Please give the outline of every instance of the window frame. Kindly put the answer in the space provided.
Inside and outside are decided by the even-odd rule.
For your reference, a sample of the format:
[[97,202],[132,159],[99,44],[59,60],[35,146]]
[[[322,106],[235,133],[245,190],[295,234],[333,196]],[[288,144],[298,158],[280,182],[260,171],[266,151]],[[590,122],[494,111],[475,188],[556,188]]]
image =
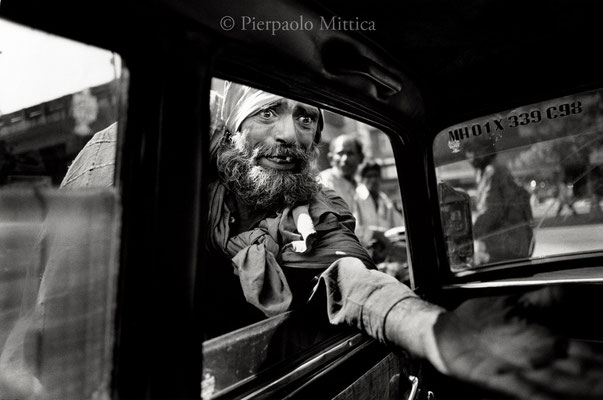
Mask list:
[[[426,174],[416,171],[416,165],[423,165],[423,171],[427,169],[426,149],[430,143],[425,140],[427,127],[422,119],[403,115],[370,99],[364,98],[345,87],[339,86],[320,77],[312,77],[299,70],[295,65],[273,61],[273,57],[260,53],[249,54],[249,49],[228,44],[228,52],[239,56],[234,58],[225,54],[223,49],[217,51],[210,73],[216,78],[224,80],[231,80],[322,108],[377,128],[389,138],[393,150],[407,229],[407,243],[409,250],[409,266],[411,273],[411,287],[421,295],[441,286],[440,278],[434,279],[438,258],[434,252],[433,225],[435,221],[430,214],[405,211],[409,208],[413,210],[421,209],[430,202],[430,189]],[[243,66],[240,60],[249,57]],[[421,265],[421,268],[413,268],[413,265]],[[414,151],[421,148],[426,152]],[[412,174],[404,173],[415,170]],[[262,61],[263,56],[268,62]],[[419,191],[413,190],[417,186]]]
[[[563,277],[558,274],[562,271],[596,269],[600,267],[603,275],[603,249],[579,253],[559,254],[525,260],[513,260],[505,262],[501,262],[460,273],[450,272],[449,262],[444,252],[438,252],[441,256],[439,272],[442,282],[441,289],[434,292],[435,297],[441,296],[443,292],[454,292],[458,290],[476,290],[523,286],[532,286],[536,287],[553,283],[598,283],[602,281],[600,274],[587,272],[583,277]],[[565,89],[558,91],[549,90],[535,95],[523,96],[525,103],[518,103],[506,104],[503,111],[489,107],[473,111],[448,122],[440,124],[431,130],[431,146],[427,153],[429,164],[428,172],[431,181],[437,182],[433,146],[437,136],[446,129],[469,121],[534,105],[548,102],[565,97],[595,90],[603,90],[603,82],[595,82],[589,85],[580,86],[573,89]],[[440,207],[436,200],[431,205],[438,220],[436,226],[436,240],[438,248],[445,249],[441,222]]]

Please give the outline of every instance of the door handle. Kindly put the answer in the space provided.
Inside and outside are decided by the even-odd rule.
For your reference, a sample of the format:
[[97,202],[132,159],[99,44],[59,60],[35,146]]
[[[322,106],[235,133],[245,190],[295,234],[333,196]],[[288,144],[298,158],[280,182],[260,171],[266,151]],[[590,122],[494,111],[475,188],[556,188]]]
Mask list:
[[407,400],[416,400],[417,398],[418,391],[419,385],[419,380],[416,376],[410,375],[409,374],[408,379],[411,385],[410,391]]
[[[389,400],[418,400],[419,386],[419,380],[416,376],[410,375],[407,377],[408,383],[399,380],[403,378],[401,378],[400,374],[395,374],[390,378],[389,384],[388,395],[385,397]],[[405,394],[408,393],[407,399],[403,399],[403,394]]]

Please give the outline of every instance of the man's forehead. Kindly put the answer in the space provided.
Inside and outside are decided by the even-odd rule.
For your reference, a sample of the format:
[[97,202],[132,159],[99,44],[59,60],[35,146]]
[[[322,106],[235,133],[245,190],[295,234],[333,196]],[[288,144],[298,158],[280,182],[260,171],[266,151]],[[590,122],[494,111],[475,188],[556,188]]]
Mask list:
[[338,140],[337,141],[334,146],[334,151],[337,152],[343,151],[356,153],[357,151],[357,146],[353,139],[343,138]]
[[319,112],[319,108],[308,104],[287,98],[281,97],[269,103],[262,107],[263,108],[273,107],[277,106],[286,107],[292,110],[301,109],[308,112],[312,112],[318,114]]
[[257,89],[227,81],[225,84],[223,106],[221,112],[221,116],[225,126],[226,131],[232,132],[236,132],[240,129],[242,122],[251,116],[256,115],[259,110],[269,108],[271,104],[290,104],[296,108],[290,111],[296,113],[315,118],[317,122],[317,128],[314,140],[317,144],[322,136],[320,135],[324,122],[321,110],[317,107],[310,105]]

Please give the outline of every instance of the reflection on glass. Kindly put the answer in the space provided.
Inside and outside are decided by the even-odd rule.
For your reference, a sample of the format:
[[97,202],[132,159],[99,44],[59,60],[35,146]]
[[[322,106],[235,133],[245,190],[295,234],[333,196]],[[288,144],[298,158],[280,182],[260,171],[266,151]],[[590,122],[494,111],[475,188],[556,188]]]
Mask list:
[[[480,118],[445,129],[436,136],[433,147],[437,178],[442,184],[467,194],[470,198],[472,234],[464,240],[473,242],[473,255],[464,261],[454,258],[449,249],[449,259],[454,272],[488,264],[560,254],[599,250],[603,249],[603,215],[601,207],[603,160],[603,114],[602,91],[596,90],[532,105]],[[442,223],[446,237],[451,217],[442,212]]]
[[0,187],[0,398],[109,398],[112,365],[113,333],[120,206],[118,190],[113,187],[117,125],[125,84],[122,78],[120,59],[116,54],[17,25],[0,19]]

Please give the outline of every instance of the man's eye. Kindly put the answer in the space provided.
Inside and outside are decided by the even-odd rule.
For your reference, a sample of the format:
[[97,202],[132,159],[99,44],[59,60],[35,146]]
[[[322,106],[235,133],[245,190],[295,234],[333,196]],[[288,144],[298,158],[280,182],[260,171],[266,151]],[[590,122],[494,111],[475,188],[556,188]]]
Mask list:
[[275,116],[275,112],[273,110],[269,109],[264,109],[259,112],[259,116],[260,116],[265,119],[269,119]]
[[303,116],[298,119],[302,125],[306,126],[310,126],[313,124],[314,120],[313,118],[307,116]]

